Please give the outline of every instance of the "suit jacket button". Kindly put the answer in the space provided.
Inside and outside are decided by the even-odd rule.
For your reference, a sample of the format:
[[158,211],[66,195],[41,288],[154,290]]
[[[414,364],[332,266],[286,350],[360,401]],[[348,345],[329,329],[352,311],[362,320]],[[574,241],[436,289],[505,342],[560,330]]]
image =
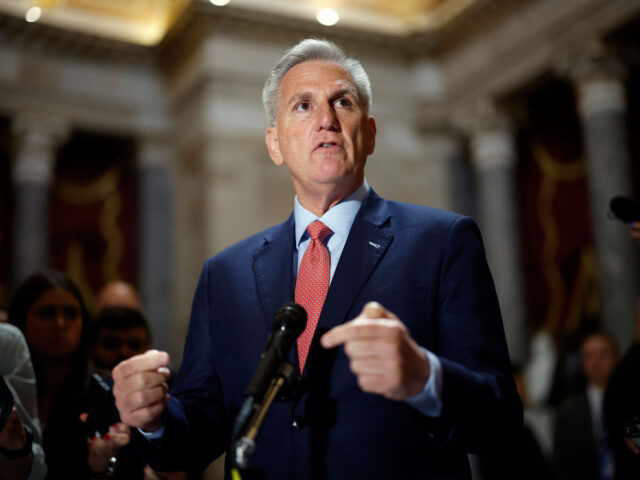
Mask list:
[[295,416],[292,422],[292,427],[298,430],[302,430],[306,427],[307,423],[305,418],[301,416]]

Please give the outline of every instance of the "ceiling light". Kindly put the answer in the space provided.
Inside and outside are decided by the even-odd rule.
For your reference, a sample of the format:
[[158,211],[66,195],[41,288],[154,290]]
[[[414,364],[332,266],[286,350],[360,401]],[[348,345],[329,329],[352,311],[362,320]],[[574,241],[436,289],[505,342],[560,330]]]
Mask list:
[[230,0],[210,0],[210,1],[213,5],[220,6],[224,6],[228,4]]
[[25,14],[25,20],[28,22],[36,22],[41,16],[42,10],[38,7],[34,6],[34,7],[29,8]]
[[330,26],[334,25],[338,22],[340,18],[337,12],[332,9],[326,8],[317,12],[316,17],[319,23],[326,26]]

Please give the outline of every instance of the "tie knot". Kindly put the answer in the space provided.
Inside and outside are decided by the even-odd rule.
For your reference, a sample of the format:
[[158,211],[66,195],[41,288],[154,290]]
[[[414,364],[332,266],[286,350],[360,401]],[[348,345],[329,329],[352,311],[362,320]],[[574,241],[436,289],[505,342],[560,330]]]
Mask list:
[[332,233],[332,230],[320,221],[316,220],[307,227],[307,231],[313,240],[318,240],[322,241],[329,233]]

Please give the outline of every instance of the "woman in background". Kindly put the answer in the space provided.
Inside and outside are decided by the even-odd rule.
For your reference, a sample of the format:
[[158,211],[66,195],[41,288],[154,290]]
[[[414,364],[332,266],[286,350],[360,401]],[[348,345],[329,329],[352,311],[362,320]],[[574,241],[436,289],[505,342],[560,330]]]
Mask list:
[[43,432],[43,443],[48,469],[47,479],[72,478],[81,479],[106,475],[110,466],[108,461],[117,451],[119,446],[130,441],[128,428],[120,424],[112,427],[104,439],[88,439],[80,415],[88,410],[86,400],[88,360],[87,355],[88,315],[80,293],[75,284],[63,273],[55,271],[45,271],[32,274],[17,288],[9,307],[9,321],[22,330],[30,350],[37,383],[38,409]]

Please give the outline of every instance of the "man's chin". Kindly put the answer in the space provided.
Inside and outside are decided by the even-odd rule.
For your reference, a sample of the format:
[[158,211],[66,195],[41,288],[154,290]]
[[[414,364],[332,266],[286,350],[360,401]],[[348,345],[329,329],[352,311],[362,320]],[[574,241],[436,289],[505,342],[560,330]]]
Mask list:
[[350,168],[342,162],[337,162],[332,164],[330,163],[324,164],[321,169],[317,173],[315,178],[318,183],[339,185],[344,184],[352,184],[359,176],[357,172]]
[[351,174],[344,174],[340,175],[327,175],[321,176],[316,179],[316,184],[324,186],[333,186],[339,190],[352,188],[356,182],[356,176]]

